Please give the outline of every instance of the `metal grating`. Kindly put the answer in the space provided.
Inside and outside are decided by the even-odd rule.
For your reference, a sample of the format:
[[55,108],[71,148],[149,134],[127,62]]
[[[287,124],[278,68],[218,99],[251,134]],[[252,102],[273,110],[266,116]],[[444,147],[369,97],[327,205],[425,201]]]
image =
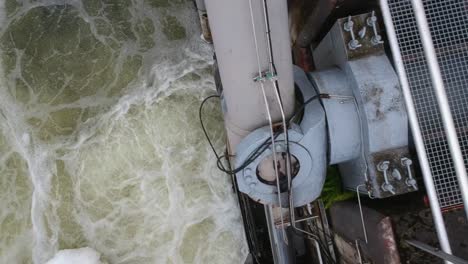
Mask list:
[[[447,208],[460,205],[463,203],[455,172],[437,103],[418,30],[410,0],[388,0],[389,4],[410,87],[419,121],[440,204],[442,208]],[[468,162],[468,48],[468,4],[466,0],[426,0],[423,1],[433,40],[443,77],[447,94],[466,166]]]

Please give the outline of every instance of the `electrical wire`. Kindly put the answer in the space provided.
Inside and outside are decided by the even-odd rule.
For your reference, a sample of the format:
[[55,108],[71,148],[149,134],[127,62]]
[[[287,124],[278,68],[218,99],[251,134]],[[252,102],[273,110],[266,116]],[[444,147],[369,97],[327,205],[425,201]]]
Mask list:
[[293,122],[295,118],[297,118],[304,109],[306,106],[308,104],[318,99],[327,98],[329,98],[329,95],[327,94],[316,94],[318,95],[313,96],[307,100],[303,103],[301,105],[293,114],[289,120],[288,124],[289,123]]
[[[233,170],[228,169],[223,165],[223,160],[227,160],[228,155],[219,155],[216,150],[209,136],[203,121],[203,108],[207,101],[214,98],[220,98],[220,95],[210,95],[204,99],[200,105],[199,110],[199,120],[204,134],[216,159],[217,168],[221,171],[231,175],[235,174],[241,171],[249,165],[256,159],[266,150],[270,147],[271,143],[271,138],[266,139],[259,147],[254,150],[251,155],[247,158],[245,162],[237,168]],[[323,98],[328,98],[328,94],[320,94],[314,96],[310,98],[306,101],[297,109],[289,120],[289,124],[303,111],[306,105],[318,99]],[[275,132],[274,138],[276,139],[281,133]]]
[[[239,167],[232,170],[225,167],[222,160],[228,160],[228,155],[219,155],[216,150],[208,134],[205,126],[203,120],[203,108],[207,101],[213,98],[220,98],[220,95],[212,95],[205,98],[200,105],[199,112],[199,118],[202,130],[213,152],[216,157],[216,161],[217,167],[220,171],[224,172],[230,175],[233,175],[243,170],[254,161],[263,153],[269,148],[272,143],[272,139],[269,137],[256,148]],[[275,133],[273,138],[275,139],[282,133]]]
[[[228,169],[224,166],[223,161],[224,160],[228,161],[228,155],[219,155],[216,150],[209,136],[203,121],[203,108],[207,101],[214,98],[220,98],[220,95],[212,95],[205,98],[200,105],[199,112],[199,120],[204,134],[209,144],[212,151],[216,158],[216,162],[217,168],[221,171],[230,175],[234,175],[244,169],[254,161],[270,147],[272,143],[271,137],[268,138],[252,152],[244,162],[237,168],[232,170]],[[290,119],[288,123],[290,123],[302,112],[306,105],[320,98],[327,98],[328,95],[324,94],[320,94],[310,98],[306,101],[298,108]],[[277,138],[281,133],[277,132],[274,135],[273,140]]]

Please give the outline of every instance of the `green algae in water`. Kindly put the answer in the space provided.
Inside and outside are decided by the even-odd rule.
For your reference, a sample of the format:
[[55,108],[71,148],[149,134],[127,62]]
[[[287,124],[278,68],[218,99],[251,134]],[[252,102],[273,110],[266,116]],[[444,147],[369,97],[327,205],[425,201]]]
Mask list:
[[[192,2],[183,0],[171,1],[83,0],[79,6],[73,1],[63,5],[44,5],[36,1],[34,6],[25,5],[26,1],[5,0],[9,28],[4,28],[0,43],[3,70],[0,88],[0,136],[0,151],[0,263],[45,263],[57,250],[90,246],[101,252],[110,263],[240,263],[245,256],[246,248],[238,211],[228,178],[218,172],[213,163],[208,162],[212,157],[198,124],[197,110],[206,89],[213,89],[209,62],[200,58],[197,51],[185,51],[192,34],[198,42],[199,32],[193,29],[197,15]],[[219,148],[223,145],[222,117],[217,103],[207,105],[206,123]],[[146,83],[146,74],[157,77]],[[197,53],[196,58],[191,58],[190,53]],[[33,199],[37,208],[32,210]]]
[[177,40],[185,38],[186,36],[185,28],[181,26],[180,22],[179,22],[175,16],[171,16],[169,15],[167,16],[161,20],[162,28],[163,26],[163,31],[166,36],[169,40]]
[[30,218],[31,204],[31,196],[33,189],[28,172],[28,167],[24,159],[18,153],[13,151],[6,138],[0,132],[0,158],[3,162],[0,166],[0,204],[1,208],[0,213],[0,263],[28,263],[31,256],[30,249],[32,245],[30,239],[31,235],[31,222]]

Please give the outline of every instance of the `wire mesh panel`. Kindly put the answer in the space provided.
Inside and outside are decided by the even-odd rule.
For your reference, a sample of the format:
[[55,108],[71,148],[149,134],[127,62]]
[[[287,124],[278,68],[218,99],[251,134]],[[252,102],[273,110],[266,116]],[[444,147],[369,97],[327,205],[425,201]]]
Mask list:
[[[389,4],[410,87],[419,121],[440,204],[443,209],[463,204],[462,199],[450,153],[449,148],[431,79],[412,6],[410,0],[389,0]],[[424,0],[424,5],[438,59],[443,77],[447,94],[466,166],[468,162],[468,66],[468,4],[466,0]]]

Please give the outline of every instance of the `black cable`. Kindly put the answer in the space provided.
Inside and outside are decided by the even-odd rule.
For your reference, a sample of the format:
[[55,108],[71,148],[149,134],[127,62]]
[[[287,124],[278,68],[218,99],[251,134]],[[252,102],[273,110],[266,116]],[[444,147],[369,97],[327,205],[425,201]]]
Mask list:
[[[271,144],[271,137],[268,138],[252,152],[242,164],[237,168],[233,170],[227,169],[224,166],[222,162],[223,159],[227,160],[227,155],[219,155],[216,151],[214,146],[208,134],[202,118],[203,107],[207,101],[213,98],[221,98],[217,95],[211,95],[204,99],[201,104],[199,110],[199,118],[202,129],[205,136],[213,152],[216,157],[216,162],[218,169],[228,174],[232,175],[237,173],[241,171],[249,165],[259,157],[264,151],[268,149]],[[281,134],[279,133],[275,133],[274,138],[275,139]]]
[[[226,168],[223,163],[223,159],[227,160],[227,155],[219,155],[216,151],[214,146],[208,134],[205,126],[203,122],[203,107],[207,101],[213,98],[220,98],[220,95],[212,95],[205,98],[202,102],[199,109],[199,118],[202,130],[213,152],[216,157],[217,168],[221,171],[231,175],[235,174],[241,171],[249,165],[263,153],[271,144],[271,138],[266,139],[255,151],[251,153],[247,159],[237,168],[233,170],[227,169]],[[326,94],[319,94],[312,97],[307,100],[298,108],[290,119],[289,124],[295,118],[302,112],[306,105],[318,99],[322,98],[326,98],[330,97]],[[278,132],[274,134],[274,140],[282,133]]]
[[199,118],[202,129],[214,154],[219,161],[220,157],[216,151],[214,146],[210,140],[203,122],[202,116],[202,112],[204,104],[209,100],[213,98],[220,98],[220,96],[218,95],[213,95],[206,97],[202,102],[199,108]]
[[301,105],[293,114],[291,118],[289,119],[289,123],[290,123],[303,111],[306,106],[307,105],[315,100],[325,98],[327,98],[331,97],[327,94],[319,94],[315,95],[310,98],[303,103]]
[[[241,171],[246,167],[254,161],[266,150],[267,150],[272,143],[271,141],[271,137],[269,137],[251,153],[245,161],[237,168],[233,170],[227,169],[224,166],[222,162],[223,159],[228,160],[226,155],[219,155],[216,150],[207,132],[205,125],[204,126],[202,115],[203,107],[207,101],[213,98],[220,98],[220,95],[212,95],[205,98],[202,102],[199,109],[199,118],[202,130],[213,152],[216,157],[217,168],[222,171],[228,174],[232,175],[237,173]],[[301,105],[295,112],[288,122],[290,122],[300,113],[302,112],[306,105],[317,99],[322,98],[326,98],[330,97],[326,94],[319,94],[310,98]],[[327,263],[336,263],[330,255],[327,249],[323,244],[323,241],[317,236],[315,234],[312,238],[317,241],[321,250],[324,254],[325,258],[330,262]],[[303,237],[305,234],[301,233],[294,229],[295,234]],[[279,132],[275,132],[273,140],[277,138],[281,133]]]

